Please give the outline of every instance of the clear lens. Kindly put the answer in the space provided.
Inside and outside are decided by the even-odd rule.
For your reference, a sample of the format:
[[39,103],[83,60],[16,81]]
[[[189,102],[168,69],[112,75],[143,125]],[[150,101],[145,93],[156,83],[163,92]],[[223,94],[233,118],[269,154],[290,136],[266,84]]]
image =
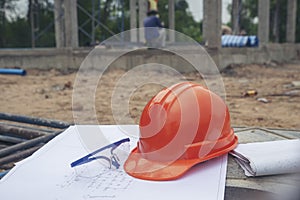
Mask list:
[[97,158],[96,159],[90,162],[80,165],[73,167],[74,170],[77,177],[86,178],[102,177],[104,175],[111,171],[123,171],[123,165],[127,158],[129,154],[130,149],[129,142],[125,142],[120,145],[116,148],[112,150],[112,148],[107,149],[93,156],[93,158]]

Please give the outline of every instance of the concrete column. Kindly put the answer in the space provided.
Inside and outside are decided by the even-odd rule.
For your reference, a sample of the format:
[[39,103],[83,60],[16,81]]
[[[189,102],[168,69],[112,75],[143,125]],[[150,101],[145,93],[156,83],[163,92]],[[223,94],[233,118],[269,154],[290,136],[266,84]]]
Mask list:
[[61,48],[65,46],[64,25],[64,15],[63,4],[63,0],[55,0],[54,3],[54,16],[55,28],[55,32],[56,48]]
[[258,15],[259,19],[258,30],[258,37],[261,45],[269,42],[269,25],[270,7],[270,0],[258,0]]
[[286,42],[293,43],[295,43],[296,25],[297,7],[297,0],[288,0],[287,5],[287,18],[286,35]]
[[239,0],[232,0],[232,26],[233,34],[239,34],[240,30],[239,23],[239,16],[240,12],[239,14],[240,5],[241,1]]
[[137,42],[137,30],[136,32],[137,24],[137,8],[136,3],[137,5],[137,0],[130,0],[130,30],[131,28],[130,33],[130,38],[131,42]]
[[141,29],[139,29],[139,41],[141,42],[145,42],[144,33],[143,26],[144,28],[143,22],[147,15],[147,7],[148,3],[147,0],[138,0],[139,6],[139,28],[143,28]]
[[204,12],[203,21],[203,37],[206,45],[210,48],[220,48],[221,46],[221,12],[222,0],[203,0],[203,8]]
[[69,47],[74,48],[78,47],[78,29],[77,10],[77,1],[75,0],[64,0],[65,18],[65,33],[66,47]]
[[[168,1],[169,17],[169,29],[171,30],[175,30],[175,2],[174,0],[170,0]],[[174,31],[170,31],[169,34],[169,39],[171,43],[175,42],[175,33]]]

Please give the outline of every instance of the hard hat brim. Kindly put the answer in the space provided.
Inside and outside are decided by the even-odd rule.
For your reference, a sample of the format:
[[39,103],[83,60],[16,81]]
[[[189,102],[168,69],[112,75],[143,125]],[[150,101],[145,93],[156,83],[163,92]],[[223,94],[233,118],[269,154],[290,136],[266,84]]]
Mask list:
[[142,154],[138,152],[137,148],[133,149],[128,158],[124,164],[124,170],[130,175],[136,178],[147,180],[158,181],[162,181],[173,180],[178,178],[185,174],[190,168],[197,164],[219,156],[223,155],[227,153],[235,148],[238,142],[238,139],[235,135],[233,141],[225,148],[220,151],[210,154],[202,158],[192,159],[188,159],[176,160],[171,162],[165,163],[145,159]]

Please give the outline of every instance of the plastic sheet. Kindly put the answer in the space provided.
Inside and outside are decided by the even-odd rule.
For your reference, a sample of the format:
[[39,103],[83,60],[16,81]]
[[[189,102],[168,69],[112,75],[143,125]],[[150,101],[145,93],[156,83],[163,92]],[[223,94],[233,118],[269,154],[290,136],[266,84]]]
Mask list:
[[245,36],[231,35],[223,35],[222,38],[221,43],[222,41],[222,47],[257,47],[259,43],[258,37],[253,35],[249,36]]

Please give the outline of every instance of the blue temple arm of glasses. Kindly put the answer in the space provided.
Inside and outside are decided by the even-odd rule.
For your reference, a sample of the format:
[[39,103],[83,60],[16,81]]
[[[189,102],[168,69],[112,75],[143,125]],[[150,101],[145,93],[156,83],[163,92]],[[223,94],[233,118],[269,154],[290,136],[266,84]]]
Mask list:
[[128,142],[131,140],[128,138],[124,138],[126,139],[123,139],[108,145],[100,148],[100,149],[97,150],[71,163],[71,167],[76,167],[76,166],[84,164],[94,160],[98,158],[92,157],[92,156],[106,149],[110,148],[114,148],[122,144],[123,143]]
[[109,162],[110,162],[110,159],[104,156],[99,156],[95,157],[91,157],[83,160],[79,163],[76,163],[76,165],[72,166],[72,164],[75,162],[71,163],[71,168],[72,167],[73,167],[85,164],[86,163],[90,162],[97,159],[104,159]]

